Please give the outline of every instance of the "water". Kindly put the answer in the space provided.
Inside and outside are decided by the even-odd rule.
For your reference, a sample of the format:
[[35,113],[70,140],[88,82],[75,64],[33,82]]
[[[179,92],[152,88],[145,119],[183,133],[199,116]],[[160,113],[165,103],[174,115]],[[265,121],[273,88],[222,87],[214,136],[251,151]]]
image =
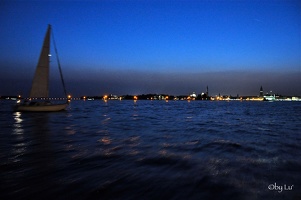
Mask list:
[[0,199],[248,199],[301,199],[301,102],[251,102],[159,101],[72,101],[67,111],[52,113],[13,113],[11,108],[13,101],[1,101],[0,124],[0,173],[1,178],[0,191]]

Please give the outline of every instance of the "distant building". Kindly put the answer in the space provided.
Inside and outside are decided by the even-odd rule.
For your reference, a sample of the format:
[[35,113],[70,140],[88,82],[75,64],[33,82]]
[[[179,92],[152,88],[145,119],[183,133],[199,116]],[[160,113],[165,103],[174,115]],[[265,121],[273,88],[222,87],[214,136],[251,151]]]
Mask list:
[[263,89],[261,85],[260,89],[260,93],[259,96],[262,97],[263,97]]

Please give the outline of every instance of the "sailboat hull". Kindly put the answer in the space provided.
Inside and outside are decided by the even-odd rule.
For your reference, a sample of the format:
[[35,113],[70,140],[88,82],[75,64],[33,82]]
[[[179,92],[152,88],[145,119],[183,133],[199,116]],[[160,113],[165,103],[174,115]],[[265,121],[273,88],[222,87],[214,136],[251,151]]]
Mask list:
[[19,112],[19,111],[28,112],[51,112],[65,110],[68,105],[67,103],[63,104],[58,104],[42,105],[36,104],[38,105],[19,105],[15,106],[14,111]]

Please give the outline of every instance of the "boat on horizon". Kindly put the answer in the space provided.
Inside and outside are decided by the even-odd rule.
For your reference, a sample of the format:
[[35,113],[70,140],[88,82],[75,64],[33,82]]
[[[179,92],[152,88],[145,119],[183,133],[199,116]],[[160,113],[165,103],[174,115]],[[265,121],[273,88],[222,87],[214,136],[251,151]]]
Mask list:
[[64,91],[67,101],[64,103],[54,104],[49,101],[49,80],[50,58],[51,54],[50,53],[51,28],[49,24],[47,30],[44,40],[39,59],[35,72],[30,92],[29,99],[21,103],[19,103],[14,107],[14,111],[42,112],[58,111],[65,110],[69,104],[67,94],[60,64],[57,53],[56,45],[52,34],[53,43],[57,59],[60,75]]

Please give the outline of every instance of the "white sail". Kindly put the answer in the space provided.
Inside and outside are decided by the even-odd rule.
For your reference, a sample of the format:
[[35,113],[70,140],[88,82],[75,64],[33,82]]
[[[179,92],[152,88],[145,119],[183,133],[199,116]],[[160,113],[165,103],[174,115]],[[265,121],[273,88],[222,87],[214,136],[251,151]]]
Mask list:
[[51,25],[49,25],[44,40],[39,60],[36,69],[30,93],[30,98],[34,98],[49,97],[49,70],[50,56],[49,58],[50,52],[50,41]]

